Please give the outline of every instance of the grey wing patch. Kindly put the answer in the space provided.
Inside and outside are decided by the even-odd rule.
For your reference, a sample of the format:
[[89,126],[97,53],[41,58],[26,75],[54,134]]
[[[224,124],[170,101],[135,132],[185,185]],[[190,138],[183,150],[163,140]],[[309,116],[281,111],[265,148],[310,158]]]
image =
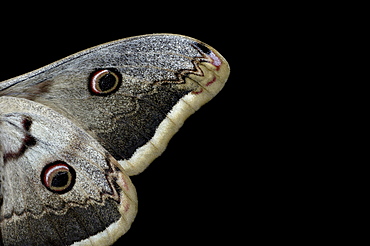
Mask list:
[[[3,156],[3,160],[4,166],[7,161],[12,159],[16,159],[20,157],[24,154],[27,149],[35,145],[36,141],[28,132],[30,128],[33,120],[29,117],[16,115],[8,115],[6,121],[0,119],[0,139],[7,139],[7,145],[2,145],[1,151]],[[19,119],[9,120],[9,118],[17,118]]]

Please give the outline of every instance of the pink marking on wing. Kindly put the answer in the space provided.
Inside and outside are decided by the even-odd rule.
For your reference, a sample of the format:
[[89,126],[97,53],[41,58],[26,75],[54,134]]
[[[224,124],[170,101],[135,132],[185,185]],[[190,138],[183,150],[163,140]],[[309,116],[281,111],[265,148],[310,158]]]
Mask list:
[[206,86],[210,86],[212,84],[216,81],[216,77],[214,77],[211,81],[206,84]]
[[193,94],[197,95],[203,92],[203,90],[201,87],[200,91],[192,91],[192,95]]
[[214,64],[212,65],[216,66],[216,70],[219,70],[221,65],[222,65],[222,62],[220,58],[218,57],[217,57],[213,52],[209,54],[209,57],[214,61],[210,64]]
[[129,209],[130,207],[130,204],[128,203],[126,205],[125,203],[124,209],[126,213]]
[[125,182],[127,181],[124,181],[124,185],[123,183],[125,189],[128,191],[129,189],[129,187],[127,183]]

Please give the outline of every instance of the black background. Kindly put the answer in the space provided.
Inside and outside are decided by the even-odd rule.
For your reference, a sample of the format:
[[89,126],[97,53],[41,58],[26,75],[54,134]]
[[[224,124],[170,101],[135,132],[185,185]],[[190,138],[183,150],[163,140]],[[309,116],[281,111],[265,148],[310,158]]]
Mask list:
[[139,245],[150,242],[165,245],[176,245],[182,243],[193,243],[208,244],[226,240],[230,241],[248,230],[243,214],[248,208],[245,203],[251,203],[255,184],[249,180],[254,179],[249,157],[252,150],[248,141],[250,114],[249,93],[246,89],[248,83],[248,55],[246,30],[241,22],[235,30],[234,22],[227,20],[228,12],[222,13],[222,7],[214,9],[190,6],[170,13],[166,12],[160,13],[154,11],[149,14],[136,10],[121,11],[120,7],[109,8],[104,6],[89,6],[89,10],[64,9],[59,12],[55,8],[51,9],[25,11],[17,14],[17,18],[4,20],[1,38],[1,66],[0,81],[14,77],[41,67],[71,54],[99,44],[131,36],[154,33],[176,33],[196,38],[210,45],[220,52],[229,62],[231,69],[231,75],[225,87],[216,97],[188,119],[178,133],[174,136],[164,154],[158,158],[141,174],[131,178],[137,190],[139,205],[138,214],[130,230],[114,245]]

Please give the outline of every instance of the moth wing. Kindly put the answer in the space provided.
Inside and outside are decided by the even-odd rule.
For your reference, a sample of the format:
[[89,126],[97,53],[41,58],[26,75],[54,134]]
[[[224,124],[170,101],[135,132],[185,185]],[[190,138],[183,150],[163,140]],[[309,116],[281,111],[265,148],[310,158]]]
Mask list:
[[[129,178],[120,167],[118,163],[97,141],[67,118],[47,106],[25,99],[5,96],[0,98],[0,147],[1,201],[0,222],[2,245],[23,245],[25,241],[29,245],[69,245],[75,243],[82,245],[110,245],[128,230],[136,214],[137,208],[137,202],[136,191]],[[49,189],[51,187],[63,186],[53,182],[59,180],[54,178],[48,183],[45,172],[52,174],[52,170],[44,171],[52,164],[59,166],[58,162],[68,166],[74,172],[74,176],[70,176],[64,192],[60,190],[56,192]],[[64,182],[62,178],[58,181]]]
[[[140,173],[158,156],[163,152],[169,141],[182,125],[187,118],[217,94],[223,87],[229,75],[229,67],[227,61],[213,48],[197,40],[183,36],[168,34],[155,34],[128,38],[105,44],[86,50],[66,58],[40,69],[4,82],[0,83],[0,95],[26,98],[46,105],[63,114],[99,141],[125,169],[128,175],[132,175]],[[104,76],[109,79],[99,83]],[[110,73],[104,75],[104,70]],[[113,82],[117,78],[118,83]]]

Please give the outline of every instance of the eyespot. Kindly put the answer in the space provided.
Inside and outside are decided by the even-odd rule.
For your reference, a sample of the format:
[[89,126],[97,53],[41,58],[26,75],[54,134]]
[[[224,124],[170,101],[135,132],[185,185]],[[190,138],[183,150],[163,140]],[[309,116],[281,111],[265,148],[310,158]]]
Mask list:
[[41,174],[41,180],[44,186],[49,190],[55,193],[63,194],[71,190],[75,183],[76,175],[75,170],[69,165],[61,161],[56,161],[58,162],[51,163],[45,166]]
[[106,95],[115,92],[119,87],[121,83],[122,79],[121,74],[115,69],[99,69],[91,74],[90,79],[89,88],[92,93],[96,95]]

